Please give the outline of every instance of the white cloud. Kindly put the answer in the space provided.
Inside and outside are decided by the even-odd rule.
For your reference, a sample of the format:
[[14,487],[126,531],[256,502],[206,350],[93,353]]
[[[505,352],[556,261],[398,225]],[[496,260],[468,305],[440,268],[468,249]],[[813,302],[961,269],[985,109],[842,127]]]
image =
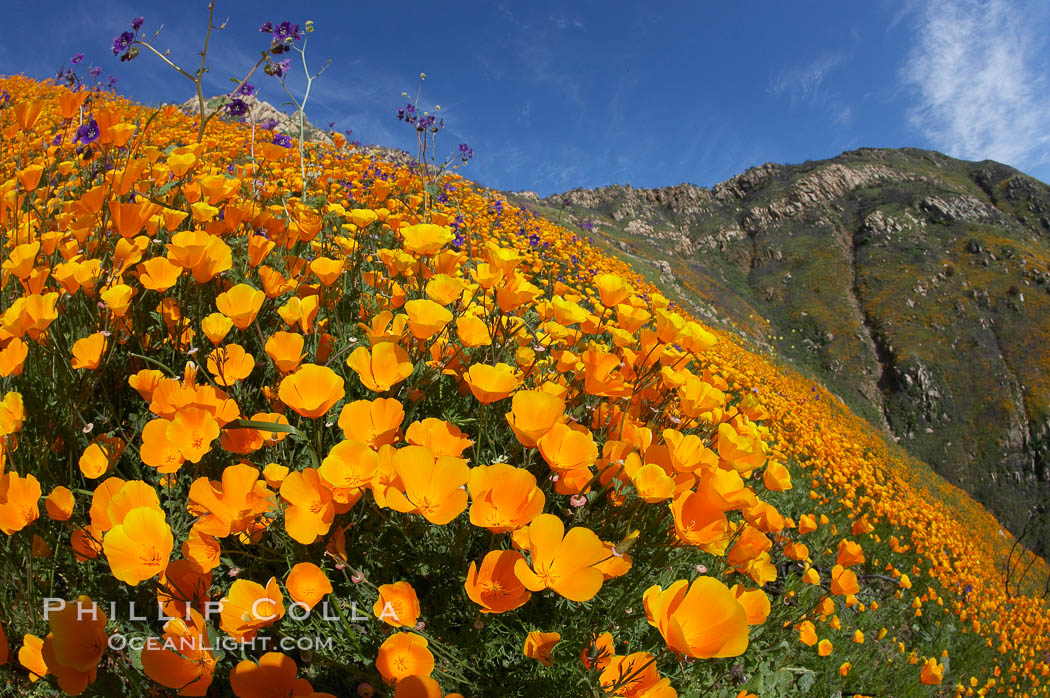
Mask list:
[[821,87],[829,73],[843,62],[844,58],[841,54],[833,53],[827,53],[818,57],[809,64],[800,68],[781,70],[770,86],[770,92],[778,97],[785,96],[789,97],[792,103],[808,101],[821,100],[826,97],[826,90]]
[[930,0],[915,16],[915,42],[902,69],[903,82],[915,91],[917,100],[909,111],[909,121],[937,147],[954,156],[972,159],[993,159],[1019,166],[1039,165],[1050,159],[1050,102],[1045,90],[1048,75],[1039,65],[1040,31],[1047,11],[1036,3],[1019,3],[1008,0]]
[[[824,85],[828,76],[846,62],[846,55],[839,52],[829,52],[820,55],[806,65],[795,68],[781,70],[771,82],[768,91],[776,97],[786,97],[789,101],[792,108],[802,103],[813,109],[825,112],[833,124],[840,127],[849,127],[852,122],[853,114],[851,106],[846,104],[837,91]],[[853,39],[855,43],[860,40],[854,33]]]

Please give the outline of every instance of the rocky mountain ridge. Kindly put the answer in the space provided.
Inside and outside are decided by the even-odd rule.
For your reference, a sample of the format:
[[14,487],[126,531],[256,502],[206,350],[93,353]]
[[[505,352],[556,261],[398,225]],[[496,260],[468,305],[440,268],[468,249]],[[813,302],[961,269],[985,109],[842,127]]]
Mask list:
[[[858,412],[983,503],[1016,533],[1022,528],[1029,512],[1050,494],[1050,202],[1050,187],[1012,168],[990,161],[966,163],[929,150],[864,148],[827,160],[793,165],[763,164],[709,188],[689,184],[653,189],[616,185],[590,190],[576,189],[546,198],[511,194],[510,198],[556,220],[593,228],[592,237],[649,273],[674,299],[713,321],[724,318],[727,326],[818,378]],[[1025,542],[1045,551],[1050,542],[1050,532],[1045,526]]]

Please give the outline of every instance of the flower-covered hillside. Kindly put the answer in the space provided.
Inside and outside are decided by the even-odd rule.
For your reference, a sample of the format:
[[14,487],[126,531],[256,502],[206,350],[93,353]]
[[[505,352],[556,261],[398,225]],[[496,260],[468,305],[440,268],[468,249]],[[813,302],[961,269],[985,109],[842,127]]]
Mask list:
[[0,437],[3,441],[0,487],[2,660],[9,684],[21,694],[233,695],[546,696],[1046,695],[1048,610],[1031,581],[1046,570],[1040,561],[1020,553],[977,505],[886,444],[815,386],[769,363],[675,309],[654,287],[571,232],[510,205],[464,179],[358,156],[342,139],[299,146],[287,136],[214,120],[205,129],[172,107],[153,111],[109,95],[13,77],[2,80],[0,175]]

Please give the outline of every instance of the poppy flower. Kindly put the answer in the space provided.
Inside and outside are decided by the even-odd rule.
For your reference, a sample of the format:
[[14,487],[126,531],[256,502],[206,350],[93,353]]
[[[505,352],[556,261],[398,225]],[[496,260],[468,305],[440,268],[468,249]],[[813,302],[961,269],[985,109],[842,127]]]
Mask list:
[[100,607],[87,596],[81,595],[75,603],[68,603],[61,609],[49,612],[48,619],[50,630],[41,647],[41,656],[49,672],[57,676],[59,685],[62,690],[73,695],[80,695],[95,678],[97,667],[107,648],[109,639],[105,631],[107,619]]
[[374,400],[357,400],[343,406],[337,423],[347,440],[365,442],[370,448],[377,449],[382,445],[394,443],[398,437],[405,414],[403,406],[398,400],[391,398],[379,398]]
[[448,323],[452,321],[453,317],[452,313],[443,306],[429,299],[419,299],[406,302],[404,308],[409,318],[408,325],[414,337],[421,340],[429,339],[443,330]]
[[373,613],[378,619],[395,628],[412,628],[417,624],[420,613],[420,607],[417,595],[413,587],[408,582],[400,581],[393,584],[380,585],[378,589],[379,596],[373,607]]
[[489,466],[479,466],[471,469],[467,485],[472,502],[470,508],[470,520],[473,525],[485,528],[493,533],[505,533],[527,525],[544,510],[545,496],[537,486],[535,476],[527,470],[506,464],[497,464]]
[[830,590],[833,595],[840,595],[845,596],[858,594],[859,590],[859,585],[857,581],[856,574],[852,571],[837,563],[833,568],[831,574],[831,579]]
[[247,378],[255,367],[255,358],[238,344],[232,343],[221,347],[216,347],[207,357],[206,364],[208,369],[213,375],[217,384],[223,386],[229,386]]
[[313,419],[324,415],[340,399],[345,395],[343,379],[330,368],[313,364],[305,364],[281,381],[278,392],[281,401],[302,416]]
[[535,659],[545,666],[549,667],[553,665],[554,661],[552,654],[554,648],[561,640],[561,634],[556,632],[547,633],[539,631],[530,631],[526,638],[523,649],[524,655],[529,658]]
[[865,562],[863,550],[859,544],[853,541],[846,539],[842,539],[839,543],[837,550],[836,564],[845,568]]
[[39,518],[39,510],[38,501],[42,494],[40,484],[36,477],[31,474],[21,476],[13,471],[0,475],[0,530],[10,536],[16,532],[21,530]]
[[464,587],[468,596],[472,601],[480,606],[483,613],[501,613],[519,608],[529,601],[531,593],[520,581],[513,570],[520,560],[524,563],[524,557],[520,552],[513,550],[494,550],[487,553],[479,568],[475,562],[471,562]]
[[732,507],[713,486],[701,487],[696,491],[686,491],[676,496],[670,504],[677,536],[681,541],[693,545],[702,546],[724,539],[728,530],[728,521],[725,514]]
[[708,576],[699,576],[691,584],[685,580],[675,581],[666,591],[656,584],[645,591],[643,598],[648,622],[659,630],[669,648],[684,655],[697,658],[732,657],[742,655],[748,644],[748,628],[746,611],[733,594],[722,582]]
[[379,465],[379,458],[376,452],[363,442],[344,440],[335,445],[322,462],[318,472],[324,483],[332,492],[333,500],[339,504],[353,506],[378,473]]
[[306,545],[311,544],[329,531],[335,515],[332,493],[323,485],[316,469],[308,468],[301,471],[291,472],[283,481],[280,488],[281,495],[290,505],[285,511],[285,527],[290,536],[299,543]]
[[944,666],[934,658],[929,658],[923,665],[920,672],[920,683],[924,685],[939,685],[943,682]]
[[771,606],[767,595],[760,589],[748,589],[737,583],[730,589],[745,611],[748,625],[752,626],[764,623],[770,612]]
[[605,273],[595,277],[593,282],[598,291],[602,305],[608,308],[614,307],[624,302],[633,292],[629,284],[620,275]]
[[217,346],[222,343],[232,328],[233,324],[232,320],[219,312],[208,314],[201,322],[201,328],[205,335],[213,345]]
[[189,618],[174,618],[165,623],[162,637],[155,641],[146,641],[140,654],[143,671],[155,682],[175,691],[181,696],[206,696],[211,685],[217,659],[211,652],[207,625],[199,612],[192,609],[186,614]]
[[617,655],[611,657],[599,675],[599,681],[605,693],[624,698],[656,698],[661,695],[657,690],[661,684],[667,684],[668,680],[660,678],[654,656],[647,652],[636,652],[625,656]]
[[563,523],[559,517],[549,514],[540,514],[529,526],[531,568],[523,559],[515,564],[515,573],[524,586],[534,592],[550,589],[570,600],[581,602],[588,601],[596,595],[603,583],[603,574],[593,566],[602,561],[607,555],[602,542],[594,532],[584,527],[574,527],[566,533]]
[[192,463],[197,463],[204,455],[210,451],[212,442],[219,436],[220,430],[219,424],[211,412],[199,407],[185,407],[178,410],[171,421],[166,427],[165,434],[169,443],[177,444],[181,454],[184,458]]
[[45,500],[45,508],[50,519],[57,521],[66,521],[71,517],[75,506],[75,501],[73,493],[67,488],[63,486],[57,486],[51,492]]
[[537,441],[550,431],[562,418],[565,408],[564,400],[544,391],[530,390],[519,390],[513,396],[511,411],[506,416],[507,421],[521,444],[527,448],[532,448],[537,445]]
[[393,460],[394,471],[404,487],[403,491],[393,490],[386,493],[386,505],[404,513],[418,513],[435,525],[443,525],[449,523],[467,508],[467,493],[463,487],[469,479],[470,471],[464,460],[447,456],[436,457],[425,447],[412,445],[396,450]]
[[466,315],[456,318],[456,328],[457,334],[461,342],[467,348],[483,346],[490,346],[492,339],[488,327],[484,321],[477,317],[469,315]]
[[24,422],[25,414],[24,401],[21,393],[10,391],[4,395],[2,400],[0,400],[0,437],[16,433],[20,431]]
[[405,433],[405,440],[410,444],[427,447],[435,457],[448,456],[454,458],[460,458],[463,452],[473,444],[472,440],[466,437],[460,429],[446,420],[429,417],[421,421],[411,423]]
[[592,434],[584,428],[577,428],[561,423],[557,423],[539,439],[537,444],[543,458],[552,469],[560,473],[581,470],[588,470],[598,459],[598,448]]
[[453,240],[454,236],[450,228],[446,226],[442,226],[426,223],[403,227],[399,232],[403,238],[403,246],[406,251],[421,256],[430,256],[436,254],[446,245]]
[[103,539],[103,549],[114,577],[133,586],[145,580],[162,573],[168,564],[174,544],[173,536],[162,511],[148,506],[132,508],[124,517],[122,521],[107,532]]
[[250,533],[254,530],[258,518],[271,508],[270,498],[272,494],[263,481],[259,480],[259,470],[247,464],[235,464],[224,469],[220,481],[211,481],[206,477],[197,478],[190,486],[186,509],[195,516],[199,517],[193,528],[199,533],[222,538],[233,534]]
[[411,632],[399,632],[392,635],[383,642],[379,649],[376,660],[376,666],[385,681],[392,684],[410,676],[428,676],[433,672],[435,664],[433,654],[427,649],[428,641],[421,636]]
[[302,334],[279,331],[270,336],[266,341],[265,350],[268,356],[273,360],[274,364],[281,373],[290,373],[298,367],[305,355],[304,351],[305,339]]
[[366,388],[374,392],[385,392],[410,376],[413,370],[413,364],[407,352],[400,346],[391,342],[381,342],[370,349],[360,346],[352,352],[346,362],[347,366],[354,370]]
[[494,366],[483,364],[473,364],[464,375],[464,379],[475,398],[485,405],[506,398],[520,386],[521,380],[516,374],[512,367],[504,363],[498,363]]
[[107,336],[100,331],[88,336],[79,339],[72,345],[72,357],[71,364],[74,369],[86,368],[90,370],[95,370],[99,368],[104,354],[107,348],[108,342]]
[[247,329],[255,319],[266,298],[264,293],[247,284],[241,283],[220,294],[216,298],[216,306],[219,311],[231,319],[236,327],[241,330]]
[[317,565],[307,562],[303,562],[295,565],[291,570],[286,580],[285,585],[292,599],[298,603],[303,604],[309,609],[313,609],[316,604],[325,596],[333,592],[333,587],[325,574]]
[[230,687],[237,698],[256,698],[260,696],[287,696],[320,697],[329,695],[314,692],[308,680],[303,678],[296,678],[297,666],[293,659],[282,653],[268,652],[261,656],[257,662],[242,659],[230,673]]
[[249,642],[255,638],[259,630],[271,625],[284,616],[285,612],[282,595],[275,578],[271,578],[265,587],[253,581],[245,579],[236,579],[221,602],[220,627],[232,637],[242,642]]

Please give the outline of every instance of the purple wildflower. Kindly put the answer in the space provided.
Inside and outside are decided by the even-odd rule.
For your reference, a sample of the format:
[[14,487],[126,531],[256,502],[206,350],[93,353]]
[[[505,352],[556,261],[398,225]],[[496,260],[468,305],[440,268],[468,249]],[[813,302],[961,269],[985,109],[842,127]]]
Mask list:
[[98,78],[102,71],[101,67],[95,66],[89,69],[89,76],[92,78]]
[[236,90],[235,94],[240,96],[247,97],[253,96],[256,92],[256,87],[249,83],[245,82]]
[[144,22],[144,17],[139,16],[133,19],[131,23],[132,29],[136,32],[141,28]]
[[135,35],[131,32],[126,31],[114,38],[112,49],[114,55],[118,55],[127,50],[135,39]]
[[85,57],[85,53],[79,53],[70,58],[70,63],[74,65],[81,63]]
[[262,33],[272,33],[274,30],[272,22],[267,21],[260,27],[259,31]]
[[278,121],[274,118],[271,117],[260,123],[259,127],[264,130],[272,130],[278,125]]
[[226,107],[229,114],[234,117],[240,117],[245,115],[248,111],[248,104],[243,99],[235,98],[228,103]]
[[90,121],[78,128],[73,142],[80,143],[85,146],[97,140],[100,134],[96,120],[92,117]]
[[292,142],[289,136],[284,134],[276,134],[274,137],[273,143],[282,147],[287,148],[292,148]]

